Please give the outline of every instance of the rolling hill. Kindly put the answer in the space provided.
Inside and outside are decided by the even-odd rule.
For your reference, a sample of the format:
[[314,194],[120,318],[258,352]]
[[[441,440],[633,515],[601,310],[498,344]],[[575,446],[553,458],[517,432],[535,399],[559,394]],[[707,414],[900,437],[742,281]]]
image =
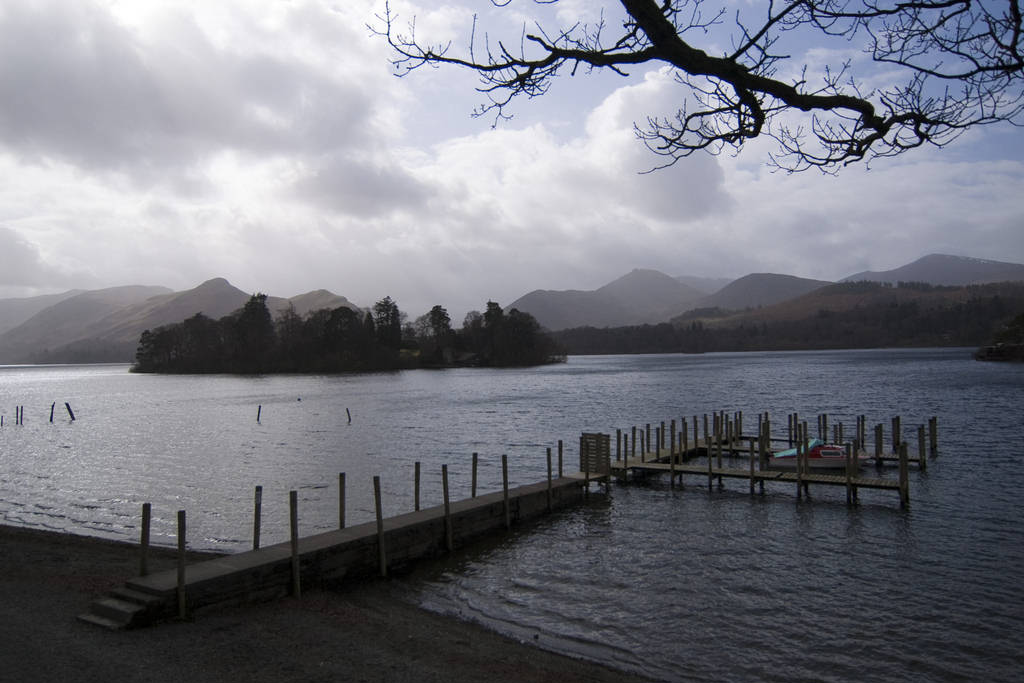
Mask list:
[[844,278],[841,282],[864,281],[886,282],[894,284],[900,282],[920,282],[935,285],[958,286],[1010,281],[1024,281],[1024,265],[991,260],[938,254],[931,254],[911,263],[889,271],[866,271]]
[[[216,277],[182,293],[159,287],[125,287],[85,292],[65,299],[43,309],[20,325],[0,334],[0,363],[121,362],[131,362],[142,331],[182,321],[198,313],[218,319],[241,308],[251,295]],[[292,305],[300,316],[315,308],[333,308],[345,306],[360,310],[344,298],[322,289],[288,299],[268,296],[267,306],[275,315]]]

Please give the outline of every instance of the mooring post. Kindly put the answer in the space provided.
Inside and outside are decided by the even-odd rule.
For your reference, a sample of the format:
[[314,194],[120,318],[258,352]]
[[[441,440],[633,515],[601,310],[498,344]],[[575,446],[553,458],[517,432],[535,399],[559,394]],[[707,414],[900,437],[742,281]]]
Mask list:
[[420,511],[420,482],[421,464],[419,460],[414,463],[414,511]]
[[54,401],[51,405],[50,416],[49,421],[52,425],[54,418],[55,402]]
[[651,427],[651,423],[646,423],[645,435],[646,437],[646,452],[650,452],[652,448]]
[[147,576],[149,572],[148,565],[148,557],[150,542],[151,510],[151,503],[143,503],[142,510],[141,539],[140,537],[140,576]]
[[851,506],[853,502],[852,483],[853,457],[853,449],[852,444],[846,444],[845,453],[845,480],[847,504]]
[[387,567],[384,537],[384,529],[382,512],[380,476],[375,474],[373,481],[375,509],[378,549],[378,561],[380,574],[383,578],[387,576]]
[[622,453],[622,433],[621,429],[616,429],[616,462],[620,461]]
[[640,458],[642,463],[646,461],[645,455],[647,450],[647,442],[645,439],[645,435],[643,430],[641,430],[640,437],[641,444],[640,448],[641,454]]
[[898,455],[900,446],[902,442],[901,427],[901,416],[896,416],[891,419],[892,429],[892,450],[893,454]]
[[[502,454],[502,476],[503,498],[503,508],[505,528],[509,530],[511,525],[510,518],[509,493],[508,484],[507,454]],[[558,443],[561,445],[561,441]],[[561,457],[560,464],[561,466]]]
[[185,510],[178,510],[177,515],[177,584],[176,588],[178,612],[178,618],[183,620],[187,617],[186,608],[185,577],[186,557],[186,514]]
[[901,442],[899,449],[899,486],[901,503],[901,507],[905,509],[909,507],[909,482],[908,469],[907,446],[906,442]]
[[450,508],[449,488],[448,477],[448,469],[447,464],[442,464],[442,471],[443,497],[444,510],[446,547],[449,553],[454,549],[452,522]]
[[478,461],[478,453],[473,451],[472,456],[471,490],[471,498],[475,498],[477,494],[477,483]]
[[262,404],[258,405],[257,416],[257,422],[258,424],[261,420],[261,416]]
[[876,467],[880,467],[882,463],[883,452],[884,448],[883,443],[884,440],[883,435],[883,425],[879,423],[875,425],[874,432],[874,446]]
[[925,427],[923,424],[918,426],[918,458],[920,471],[926,471],[927,466],[926,457],[926,444]]
[[256,485],[254,492],[254,504],[253,527],[253,551],[258,550],[260,546],[261,526],[261,515],[262,497],[263,489],[261,485]]
[[298,531],[298,514],[297,491],[292,489],[289,493],[289,517],[291,568],[291,585],[293,597],[301,597],[301,587],[300,566],[298,546],[299,542]]
[[560,480],[563,476],[563,442],[560,438],[558,441],[558,477]]
[[344,529],[346,525],[346,473],[342,472],[338,476],[339,489],[338,510],[339,529]]
[[549,512],[552,510],[552,449],[548,446],[546,450],[547,480],[546,496],[547,508]]
[[750,494],[753,495],[755,491],[755,440],[751,439],[749,443],[749,463],[750,485],[749,483]]
[[670,473],[670,488],[674,488],[676,475],[675,469],[676,461],[675,449],[676,429],[676,423],[674,419],[671,422],[671,435],[669,451]]
[[802,500],[803,490],[803,442],[798,428],[796,447],[797,451],[796,456],[796,470],[797,492],[797,499],[798,501]]
[[687,420],[682,417],[680,427],[681,431],[680,440],[680,460],[681,462],[686,458],[689,449],[688,445],[689,441],[688,435]]
[[713,455],[711,445],[711,436],[705,432],[705,448],[707,453],[708,469],[708,490],[713,492]]

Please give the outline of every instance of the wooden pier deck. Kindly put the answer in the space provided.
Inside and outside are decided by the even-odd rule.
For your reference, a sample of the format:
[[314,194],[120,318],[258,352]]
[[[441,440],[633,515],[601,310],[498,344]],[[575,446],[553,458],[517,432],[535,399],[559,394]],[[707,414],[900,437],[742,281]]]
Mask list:
[[212,605],[257,601],[301,593],[301,587],[384,574],[423,558],[439,555],[486,535],[510,529],[513,525],[572,505],[586,496],[585,481],[598,479],[579,472],[534,483],[300,538],[185,566],[128,579],[124,587],[95,601],[79,619],[111,629],[133,628],[187,614]]

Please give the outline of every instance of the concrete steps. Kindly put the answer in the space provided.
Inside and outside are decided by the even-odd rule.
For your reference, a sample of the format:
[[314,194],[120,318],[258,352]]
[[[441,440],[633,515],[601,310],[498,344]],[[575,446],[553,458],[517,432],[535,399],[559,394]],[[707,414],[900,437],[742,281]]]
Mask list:
[[112,630],[121,630],[140,627],[158,620],[165,609],[165,602],[162,598],[125,587],[120,587],[103,597],[96,600],[91,604],[88,612],[78,615],[78,620]]

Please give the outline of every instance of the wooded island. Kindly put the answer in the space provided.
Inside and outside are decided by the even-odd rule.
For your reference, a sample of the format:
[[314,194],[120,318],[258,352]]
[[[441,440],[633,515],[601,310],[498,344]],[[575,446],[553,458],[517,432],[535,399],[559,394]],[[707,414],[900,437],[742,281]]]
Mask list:
[[155,373],[225,373],[248,374],[289,373],[326,373],[428,367],[483,366],[495,367],[526,366],[565,361],[565,355],[531,315],[513,308],[506,313],[496,302],[488,301],[485,312],[470,311],[459,330],[452,329],[448,312],[439,304],[411,324],[389,296],[377,302],[371,310],[363,311],[345,306],[312,311],[303,317],[289,307],[274,318],[267,307],[265,294],[254,294],[239,311],[216,320],[199,313],[182,322],[142,332],[132,371]]

